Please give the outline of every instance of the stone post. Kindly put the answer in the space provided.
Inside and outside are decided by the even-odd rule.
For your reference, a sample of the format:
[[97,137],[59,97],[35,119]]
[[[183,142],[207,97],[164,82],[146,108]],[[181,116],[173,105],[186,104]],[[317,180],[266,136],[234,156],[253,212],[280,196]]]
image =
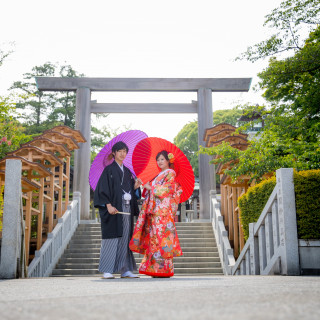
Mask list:
[[73,200],[77,200],[78,201],[77,210],[77,219],[80,223],[81,217],[81,193],[77,191],[76,191],[74,192],[73,193]]
[[[200,154],[199,157],[199,188],[200,210],[200,219],[210,219],[210,205],[209,190],[216,190],[214,165],[210,165],[209,162],[212,158],[208,155]],[[200,88],[198,91],[198,145],[206,146],[203,140],[204,133],[206,129],[213,126],[212,96],[212,90],[207,88]]]
[[283,168],[276,171],[276,175],[277,183],[279,186],[277,198],[278,198],[278,208],[279,230],[279,234],[280,246],[282,251],[281,258],[281,274],[286,275],[299,275],[300,273],[299,255],[297,229],[296,212],[294,187],[293,176],[293,168]]
[[89,88],[83,87],[77,88],[76,99],[76,129],[82,133],[86,140],[86,142],[80,144],[80,149],[75,151],[75,161],[74,159],[75,168],[73,186],[73,191],[79,191],[81,195],[81,219],[86,220],[90,219],[90,191],[89,180],[90,160],[91,150],[90,151],[91,142],[91,92]]
[[186,220],[188,220],[188,218],[186,212],[186,203],[184,202],[182,203],[181,204],[181,222],[190,222]]
[[198,203],[197,205],[198,201],[196,197],[193,201],[193,208],[194,212],[193,219],[198,219],[198,209],[197,211]]
[[3,209],[3,220],[2,243],[1,253],[0,272],[0,278],[11,279],[17,278],[21,257],[21,181],[21,172],[22,164],[20,160],[6,160],[5,179],[4,204]]
[[254,234],[254,227],[255,223],[249,223],[249,239],[251,239],[250,248],[250,274],[252,275],[256,275],[260,274],[260,270],[259,253],[259,244],[258,239]]

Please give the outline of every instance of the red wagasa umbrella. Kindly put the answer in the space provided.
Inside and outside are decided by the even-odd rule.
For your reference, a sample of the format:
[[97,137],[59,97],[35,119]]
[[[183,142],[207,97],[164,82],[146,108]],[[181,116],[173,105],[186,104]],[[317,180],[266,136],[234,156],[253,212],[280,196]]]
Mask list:
[[159,152],[165,150],[169,153],[172,153],[174,157],[174,170],[176,173],[176,180],[181,186],[183,190],[180,200],[180,203],[185,201],[193,194],[195,179],[192,167],[189,161],[183,152],[175,145],[167,140],[155,137],[151,137],[141,140],[135,147],[132,157],[133,168],[136,175],[145,183],[155,178],[161,170],[158,166],[156,161],[156,157]]

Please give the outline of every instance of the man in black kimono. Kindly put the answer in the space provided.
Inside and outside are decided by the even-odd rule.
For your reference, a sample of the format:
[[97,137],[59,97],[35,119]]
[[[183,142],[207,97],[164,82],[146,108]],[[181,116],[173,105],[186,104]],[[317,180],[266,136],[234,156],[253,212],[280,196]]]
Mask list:
[[[128,147],[124,142],[120,141],[115,144],[112,148],[112,154],[114,161],[108,166],[104,170],[100,177],[94,193],[94,206],[98,208],[101,220],[102,239],[100,255],[99,271],[103,273],[103,278],[110,279],[114,278],[113,273],[120,273],[122,278],[137,278],[138,276],[134,275],[133,271],[137,269],[132,251],[129,248],[129,242],[132,236],[133,230],[133,216],[139,214],[139,210],[137,202],[135,189],[139,188],[141,184],[140,178],[135,180],[129,169],[122,164],[128,152]],[[128,213],[126,214],[119,214],[118,212]]]

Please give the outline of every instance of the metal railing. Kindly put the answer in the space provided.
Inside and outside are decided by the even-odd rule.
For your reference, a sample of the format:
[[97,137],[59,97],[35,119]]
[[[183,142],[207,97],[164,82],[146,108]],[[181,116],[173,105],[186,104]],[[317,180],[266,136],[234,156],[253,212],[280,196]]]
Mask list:
[[66,248],[80,221],[81,196],[80,192],[73,192],[73,200],[69,206],[68,204],[67,210],[61,218],[59,218],[58,223],[55,227],[52,232],[48,234],[48,238],[42,246],[41,249],[35,252],[35,257],[32,261],[28,268],[28,277],[44,277],[49,276]]

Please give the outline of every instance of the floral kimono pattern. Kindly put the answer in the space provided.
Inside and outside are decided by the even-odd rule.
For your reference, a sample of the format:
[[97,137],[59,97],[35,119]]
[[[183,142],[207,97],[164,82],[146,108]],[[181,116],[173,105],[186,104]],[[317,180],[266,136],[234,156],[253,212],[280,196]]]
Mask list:
[[175,226],[174,219],[177,211],[180,198],[182,191],[181,187],[175,180],[176,175],[175,171],[171,169],[167,169],[159,174],[155,179],[152,185],[152,189],[147,195],[141,209],[132,238],[129,245],[131,250],[145,255],[140,265],[139,273],[152,276],[165,277],[170,277],[174,275],[173,257],[183,255]]

